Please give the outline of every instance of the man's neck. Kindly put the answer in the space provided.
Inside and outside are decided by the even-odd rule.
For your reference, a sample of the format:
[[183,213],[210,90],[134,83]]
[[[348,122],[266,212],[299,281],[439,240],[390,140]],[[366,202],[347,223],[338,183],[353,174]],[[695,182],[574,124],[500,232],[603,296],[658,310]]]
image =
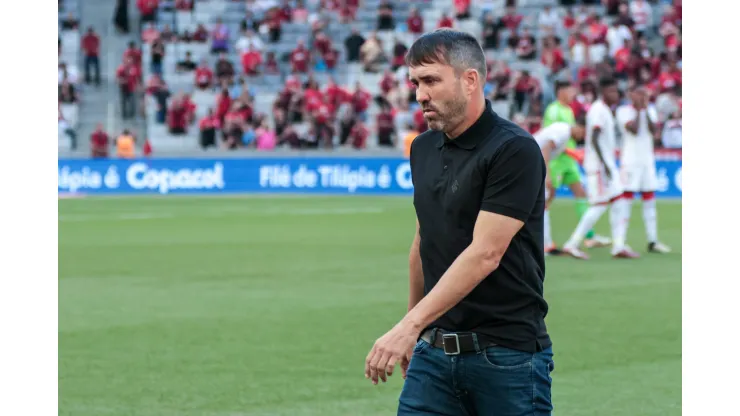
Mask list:
[[460,123],[451,131],[446,133],[446,135],[450,140],[457,138],[474,124],[475,124],[487,107],[484,99],[482,99],[475,104],[470,106],[467,110],[464,120]]

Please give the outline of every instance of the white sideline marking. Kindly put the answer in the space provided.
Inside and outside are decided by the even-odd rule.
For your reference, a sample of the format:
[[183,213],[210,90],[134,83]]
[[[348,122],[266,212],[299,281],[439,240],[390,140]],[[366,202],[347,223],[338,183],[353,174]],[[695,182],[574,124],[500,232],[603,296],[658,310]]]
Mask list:
[[385,212],[385,210],[377,207],[355,208],[293,208],[291,209],[279,208],[252,209],[235,207],[230,209],[211,209],[177,214],[169,212],[142,212],[122,213],[100,214],[93,215],[89,214],[81,214],[59,215],[57,219],[61,222],[113,221],[142,220],[164,219],[182,217],[220,217],[230,214],[241,214],[249,216],[275,216],[279,215],[292,216],[335,215],[378,214]]

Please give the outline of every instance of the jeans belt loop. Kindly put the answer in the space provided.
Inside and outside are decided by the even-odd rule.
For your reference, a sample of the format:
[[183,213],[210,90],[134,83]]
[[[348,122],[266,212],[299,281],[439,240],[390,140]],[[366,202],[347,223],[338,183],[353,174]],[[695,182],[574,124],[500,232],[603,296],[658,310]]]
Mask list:
[[472,337],[476,353],[478,353],[482,350],[479,344],[479,341],[476,333],[472,333]]

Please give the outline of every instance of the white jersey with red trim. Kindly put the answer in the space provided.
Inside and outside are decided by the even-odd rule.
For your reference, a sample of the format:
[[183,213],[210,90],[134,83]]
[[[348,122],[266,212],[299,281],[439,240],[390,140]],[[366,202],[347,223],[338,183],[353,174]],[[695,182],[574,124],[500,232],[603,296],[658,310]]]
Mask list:
[[[602,99],[599,99],[592,104],[587,113],[586,118],[586,130],[583,167],[586,172],[594,172],[601,171],[604,164],[616,174],[616,124],[615,119],[610,108]],[[598,137],[599,147],[604,160],[603,165],[596,151],[593,142],[593,131],[595,127],[599,127],[601,131]]]
[[[621,105],[616,112],[616,118],[619,130],[622,137],[622,149],[620,157],[622,167],[628,165],[638,165],[643,166],[655,164],[654,149],[654,140],[652,135],[649,130],[647,117],[655,124],[658,120],[657,113],[653,106],[639,112],[631,105]],[[632,133],[625,128],[626,124],[634,120],[637,122],[637,134]]]
[[565,122],[556,122],[546,127],[539,130],[533,136],[541,149],[545,148],[548,142],[552,142],[554,146],[550,153],[550,159],[552,160],[556,158],[565,151],[568,142],[571,136],[571,126]]

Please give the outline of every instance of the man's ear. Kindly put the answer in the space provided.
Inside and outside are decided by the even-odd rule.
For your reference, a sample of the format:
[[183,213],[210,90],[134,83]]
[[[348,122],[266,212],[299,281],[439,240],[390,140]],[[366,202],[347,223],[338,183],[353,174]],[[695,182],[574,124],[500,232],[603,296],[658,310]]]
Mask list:
[[481,86],[483,81],[480,76],[479,72],[472,68],[465,71],[462,76],[463,84],[465,88],[467,95],[471,95]]

